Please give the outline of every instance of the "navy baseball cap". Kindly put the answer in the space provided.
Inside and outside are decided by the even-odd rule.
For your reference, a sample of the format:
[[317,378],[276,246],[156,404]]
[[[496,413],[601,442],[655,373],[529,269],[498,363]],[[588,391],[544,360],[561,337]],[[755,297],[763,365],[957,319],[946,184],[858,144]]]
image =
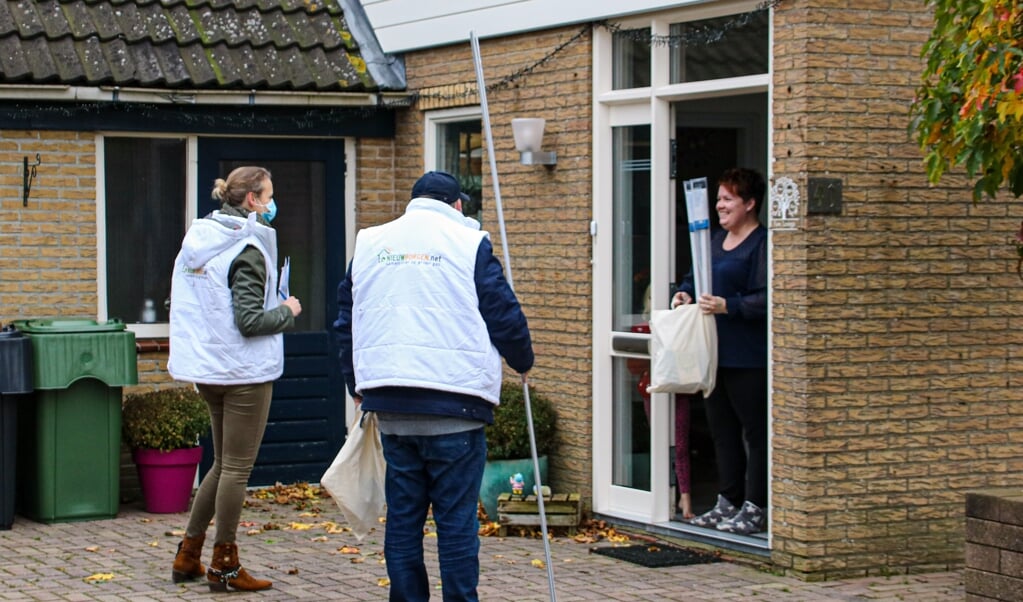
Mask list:
[[414,185],[412,191],[412,198],[426,197],[435,198],[451,205],[459,200],[467,201],[471,198],[460,190],[460,186],[456,178],[448,173],[440,171],[430,171],[421,176]]

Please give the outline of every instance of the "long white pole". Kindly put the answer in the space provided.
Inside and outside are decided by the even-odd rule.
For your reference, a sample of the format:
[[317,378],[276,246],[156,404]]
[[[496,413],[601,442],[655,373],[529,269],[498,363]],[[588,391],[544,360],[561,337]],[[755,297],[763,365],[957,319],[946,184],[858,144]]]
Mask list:
[[488,107],[478,40],[474,31],[470,31],[470,38],[474,59],[478,88],[478,93],[480,101],[488,153],[488,157],[492,179],[502,247],[506,278],[510,287],[514,289],[510,258],[508,248],[501,196]]
[[[474,31],[469,31],[474,60],[488,155],[493,185],[505,266],[506,278],[510,287],[514,288],[497,170],[482,64],[478,40]],[[552,560],[544,504],[544,498],[530,401],[528,381],[524,373],[522,379],[525,409],[527,419],[534,474],[537,501],[544,544],[546,567],[548,576],[550,600],[556,602],[556,596]]]

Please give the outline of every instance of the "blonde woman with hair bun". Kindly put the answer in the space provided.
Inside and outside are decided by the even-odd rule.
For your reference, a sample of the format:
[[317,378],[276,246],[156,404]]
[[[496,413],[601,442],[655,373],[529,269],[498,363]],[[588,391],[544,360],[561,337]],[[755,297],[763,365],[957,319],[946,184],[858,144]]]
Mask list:
[[[211,196],[221,203],[220,209],[192,222],[175,262],[172,280],[168,372],[177,380],[193,383],[210,408],[215,461],[196,491],[183,541],[179,545],[172,568],[172,581],[177,582],[205,577],[211,591],[252,591],[272,588],[272,582],[251,576],[239,563],[236,536],[247,485],[267,423],[273,383],[283,372],[283,334],[303,310],[297,297],[282,299],[278,291],[276,232],[270,225],[277,212],[271,175],[264,167],[246,166],[232,170],[226,179],[216,178]],[[208,526],[213,519],[215,534],[212,561],[207,571],[200,558]]]

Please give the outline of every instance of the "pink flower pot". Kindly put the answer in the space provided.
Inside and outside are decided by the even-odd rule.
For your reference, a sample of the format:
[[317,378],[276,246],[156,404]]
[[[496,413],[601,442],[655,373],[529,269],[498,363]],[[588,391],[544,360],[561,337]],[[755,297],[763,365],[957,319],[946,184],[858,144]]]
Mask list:
[[145,503],[146,511],[152,513],[175,513],[187,511],[198,464],[202,456],[202,447],[193,447],[166,452],[149,449],[133,449],[132,456],[137,468]]

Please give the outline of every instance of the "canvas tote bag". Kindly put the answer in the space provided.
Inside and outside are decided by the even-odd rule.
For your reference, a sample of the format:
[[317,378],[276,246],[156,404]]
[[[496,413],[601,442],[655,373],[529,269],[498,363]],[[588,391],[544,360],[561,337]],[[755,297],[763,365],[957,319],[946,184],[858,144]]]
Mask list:
[[714,388],[717,365],[717,343],[716,322],[714,316],[703,314],[697,304],[685,304],[672,309],[655,310],[651,313],[650,326],[651,337],[649,347],[651,358],[650,385],[646,390],[651,393],[703,393],[706,398]]
[[360,541],[377,523],[385,508],[385,482],[386,464],[383,456],[376,416],[374,412],[364,413],[360,408],[356,413],[346,441],[330,466],[321,478],[320,484],[334,499],[351,528],[353,533]]

